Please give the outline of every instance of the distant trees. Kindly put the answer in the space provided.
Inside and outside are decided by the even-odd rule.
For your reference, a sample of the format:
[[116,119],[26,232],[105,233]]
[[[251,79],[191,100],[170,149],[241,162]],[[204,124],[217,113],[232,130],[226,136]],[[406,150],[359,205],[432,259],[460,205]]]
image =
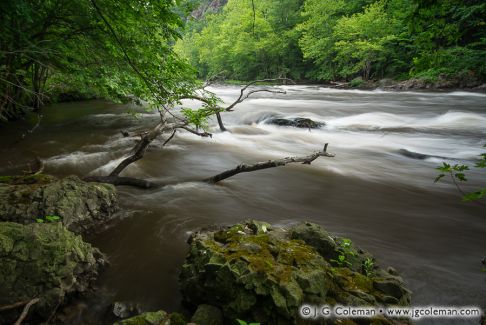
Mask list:
[[223,72],[226,78],[249,80],[271,77],[282,77],[299,78],[303,77],[304,65],[301,52],[297,46],[298,32],[294,30],[294,26],[301,20],[299,10],[303,2],[302,0],[286,0],[280,1],[270,0],[240,1],[230,0],[220,13],[207,15],[204,22],[189,22],[188,31],[184,39],[175,46],[178,52],[189,60],[189,62],[198,68],[201,74],[205,76]]
[[365,79],[386,77],[405,78],[416,76],[435,79],[439,74],[454,75],[469,74],[478,79],[485,79],[486,39],[484,20],[486,13],[486,3],[478,0],[465,1],[449,0],[440,1],[392,0],[230,0],[221,12],[208,15],[201,20],[192,20],[183,40],[178,42],[176,50],[200,71],[200,77],[222,72],[226,78],[249,79],[274,76],[289,76],[296,79],[330,80],[341,79],[350,79],[360,75]]

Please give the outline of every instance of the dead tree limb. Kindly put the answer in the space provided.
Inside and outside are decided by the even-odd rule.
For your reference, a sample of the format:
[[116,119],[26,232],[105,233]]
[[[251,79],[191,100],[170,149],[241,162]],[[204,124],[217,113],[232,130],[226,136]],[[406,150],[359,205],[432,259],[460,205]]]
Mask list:
[[39,302],[40,299],[39,298],[35,298],[31,300],[25,305],[25,306],[20,316],[14,324],[15,325],[20,325],[25,318],[27,317],[30,307],[38,302]]
[[[310,164],[319,157],[334,157],[335,155],[327,152],[328,143],[327,145],[326,143],[323,150],[304,157],[288,157],[276,160],[271,160],[250,165],[242,164],[232,169],[228,170],[209,178],[200,181],[205,182],[210,184],[214,184],[220,181],[240,173],[249,172],[270,168],[282,166],[292,163]],[[107,183],[115,185],[126,185],[146,189],[161,187],[170,184],[164,184],[135,178],[114,176],[88,176],[83,179],[84,181],[93,182],[98,182]]]
[[0,306],[0,312],[3,311],[17,308],[25,305],[30,302],[30,300],[26,300],[24,301],[20,301],[12,304]]
[[89,182],[108,183],[117,186],[123,185],[132,186],[144,189],[148,189],[157,187],[163,185],[157,183],[146,180],[128,177],[112,176],[88,176],[83,178],[84,181]]
[[[247,84],[240,90],[240,94],[236,101],[235,101],[223,110],[227,111],[231,111],[236,105],[240,103],[247,98],[253,93],[255,93],[258,91],[252,91],[250,95],[245,96],[245,91],[251,86],[257,83],[262,82],[286,81],[288,81],[294,84],[296,83],[291,79],[287,78],[273,78],[271,79],[266,79],[256,80],[252,81]],[[273,91],[266,89],[268,90],[258,90],[260,91],[264,91],[271,92]]]
[[282,159],[274,160],[270,160],[265,162],[261,162],[251,165],[241,164],[234,168],[223,172],[212,177],[202,180],[205,182],[212,184],[214,184],[220,181],[228,178],[240,173],[248,172],[275,167],[284,166],[290,163],[294,163],[311,164],[311,162],[322,156],[325,157],[334,157],[334,154],[327,153],[327,149],[328,143],[324,147],[323,151],[316,152],[310,155],[302,157],[287,157]]
[[132,154],[124,159],[108,176],[118,176],[127,166],[143,157],[149,144],[161,133],[163,129],[166,121],[162,119],[152,130],[146,133],[141,135],[141,139],[132,150]]

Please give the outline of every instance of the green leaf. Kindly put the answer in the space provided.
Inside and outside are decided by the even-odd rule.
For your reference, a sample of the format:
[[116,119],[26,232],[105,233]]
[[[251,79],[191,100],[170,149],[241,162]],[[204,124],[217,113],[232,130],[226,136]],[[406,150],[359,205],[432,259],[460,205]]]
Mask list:
[[40,218],[37,218],[36,221],[38,223],[44,223],[44,220]]
[[236,319],[236,321],[237,321],[239,325],[248,325],[247,322],[244,321],[239,319]]
[[434,183],[436,183],[446,175],[444,174],[440,174],[435,178]]
[[62,218],[59,216],[51,215],[47,215],[49,216],[45,216],[45,220],[49,222],[56,222],[61,220]]
[[477,191],[469,193],[463,196],[463,201],[467,202],[474,201],[481,199],[486,196],[486,188],[484,188]]
[[464,173],[457,173],[454,175],[458,180],[463,181],[467,181],[467,180]]
[[444,162],[443,161],[443,166],[437,167],[436,169],[443,172],[450,172],[451,170],[451,166],[448,164]]

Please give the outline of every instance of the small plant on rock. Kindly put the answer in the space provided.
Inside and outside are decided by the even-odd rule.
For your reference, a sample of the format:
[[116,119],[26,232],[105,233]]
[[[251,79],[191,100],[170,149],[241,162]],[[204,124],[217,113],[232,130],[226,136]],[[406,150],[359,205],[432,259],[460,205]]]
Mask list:
[[62,217],[54,215],[48,215],[41,218],[36,218],[36,222],[39,223],[49,223],[58,222],[62,220]]
[[237,321],[239,325],[260,325],[260,323],[248,323],[245,321],[238,319],[235,320]]
[[338,266],[342,267],[351,266],[351,264],[348,259],[350,258],[348,257],[356,256],[356,253],[353,251],[352,246],[352,241],[349,239],[344,238],[340,241],[338,249],[340,253],[337,259],[331,259],[331,262],[335,262]]
[[363,270],[366,276],[369,277],[373,277],[374,275],[374,269],[375,267],[373,258],[369,257],[363,261]]

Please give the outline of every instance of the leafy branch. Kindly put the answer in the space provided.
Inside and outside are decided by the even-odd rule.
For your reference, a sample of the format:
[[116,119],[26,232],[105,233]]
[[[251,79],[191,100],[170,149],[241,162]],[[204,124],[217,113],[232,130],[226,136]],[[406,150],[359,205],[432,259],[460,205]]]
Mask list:
[[[472,192],[467,193],[463,190],[459,184],[462,182],[467,182],[468,180],[465,172],[471,170],[469,166],[464,164],[456,164],[452,165],[445,162],[443,162],[442,166],[435,168],[441,173],[435,178],[434,182],[436,183],[444,177],[448,175],[457,189],[459,193],[461,193],[463,201],[468,202],[475,202],[480,205],[485,206],[484,204],[478,201],[486,197],[486,187],[477,190]],[[479,155],[481,157],[479,161],[475,163],[474,167],[482,169],[486,168],[486,152]]]

